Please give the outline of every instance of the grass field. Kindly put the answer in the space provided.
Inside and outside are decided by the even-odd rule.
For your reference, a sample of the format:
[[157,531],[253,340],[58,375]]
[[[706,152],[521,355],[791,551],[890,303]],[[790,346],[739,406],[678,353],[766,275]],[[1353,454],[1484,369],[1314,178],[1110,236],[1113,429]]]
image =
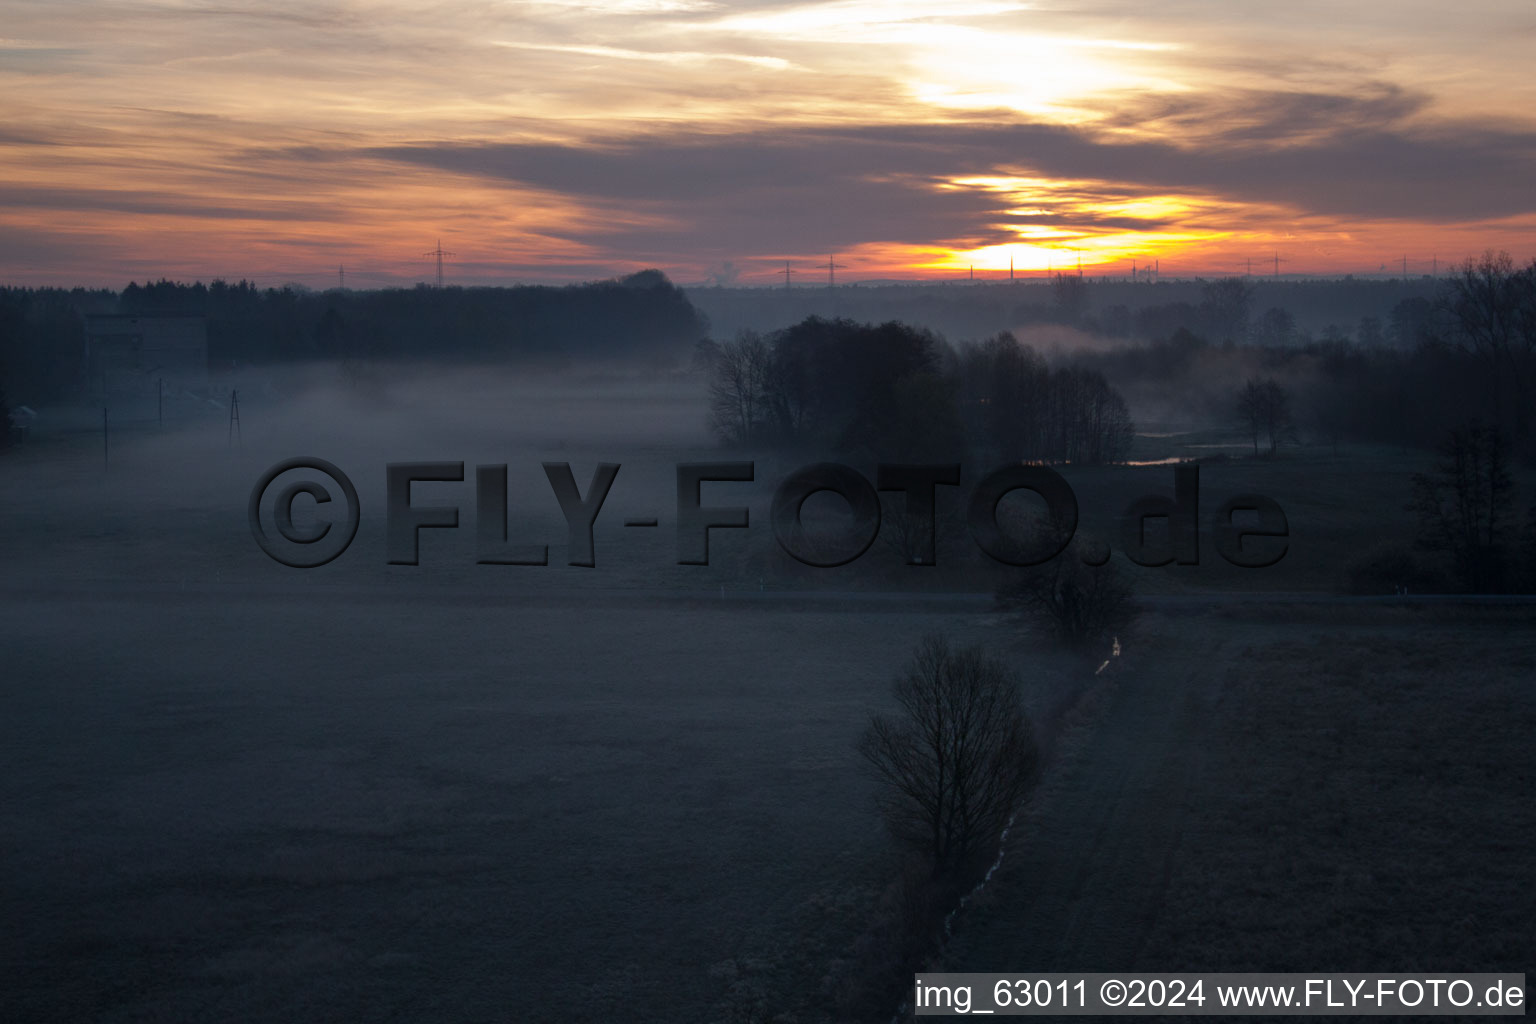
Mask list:
[[1141,655],[1129,655],[1098,720],[1043,790],[999,883],[967,921],[949,954],[950,966],[965,970],[1366,971],[1525,970],[1536,950],[1531,879],[1536,820],[1528,799],[1536,762],[1530,738],[1536,726],[1536,629],[1525,610],[1371,609],[1295,615],[1293,623],[1254,609],[1150,626]]
[[[1407,475],[1429,461],[1420,453],[1309,450],[1276,461],[1211,463],[1202,469],[1203,508],[1238,490],[1271,494],[1291,516],[1293,552],[1273,571],[1215,565],[1132,571],[1151,609],[1106,674],[1038,648],[989,604],[1000,575],[966,552],[968,537],[941,539],[939,570],[908,569],[878,544],[851,570],[806,571],[776,553],[765,510],[773,487],[799,460],[762,457],[756,484],[710,491],[706,503],[752,505],[752,529],[715,533],[710,567],[675,565],[675,462],[719,458],[675,381],[646,397],[613,390],[601,428],[570,404],[591,388],[528,387],[497,421],[474,391],[455,405],[407,390],[387,413],[250,401],[243,445],[230,447],[221,422],[166,433],[124,429],[105,473],[90,435],[46,439],[0,462],[0,701],[0,1020],[735,1021],[766,1007],[784,1020],[833,1021],[830,989],[894,867],[853,742],[921,634],[936,629],[1005,657],[1024,678],[1026,704],[1051,729],[1052,761],[994,882],[960,918],[944,963],[962,969],[1523,969],[1531,960],[1531,782],[1536,637],[1526,609],[1398,608],[1338,602],[1339,564],[1362,546],[1405,533]],[[515,529],[551,546],[549,567],[476,566],[472,483],[425,485],[417,502],[458,504],[461,529],[424,533],[420,566],[385,565],[382,465],[413,458],[509,463]],[[288,570],[258,551],[245,520],[248,490],[266,466],[298,453],[328,457],[356,476],[364,515],[354,548],[322,570]],[[624,464],[597,529],[598,568],[565,566],[564,525],[538,464],[569,460],[583,489],[597,460]],[[1066,470],[1092,531],[1147,489],[1172,487],[1170,469]],[[625,529],[623,517],[659,515],[657,530]]]

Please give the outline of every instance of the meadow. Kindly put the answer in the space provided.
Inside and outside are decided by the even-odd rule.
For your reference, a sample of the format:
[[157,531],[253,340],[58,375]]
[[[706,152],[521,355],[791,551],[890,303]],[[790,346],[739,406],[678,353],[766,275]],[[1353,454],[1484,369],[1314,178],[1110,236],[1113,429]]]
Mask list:
[[[994,882],[959,918],[944,963],[959,969],[1523,969],[1530,959],[1531,746],[1536,635],[1524,610],[1339,598],[1339,562],[1383,537],[1406,536],[1405,479],[1427,456],[1379,449],[1307,449],[1273,461],[1226,460],[1202,466],[1203,509],[1240,490],[1271,494],[1290,516],[1293,550],[1274,570],[1131,567],[1149,609],[1109,672],[1044,649],[991,603],[998,575],[948,532],[935,570],[903,567],[879,544],[849,570],[809,571],[776,553],[766,513],[773,486],[798,460],[763,453],[754,485],[711,485],[707,503],[751,505],[751,529],[713,532],[710,567],[675,565],[675,463],[726,458],[705,433],[692,379],[395,380],[384,401],[325,390],[267,399],[253,381],[237,446],[216,413],[166,429],[124,426],[105,470],[90,432],[40,437],[0,463],[0,641],[5,652],[0,730],[1,1016],[13,1020],[314,1019],[646,1021],[831,1020],[840,970],[893,872],[893,856],[853,744],[919,637],[932,629],[987,648],[1013,665],[1053,754]],[[420,566],[385,563],[383,464],[413,459],[508,463],[515,530],[551,547],[548,567],[475,565],[472,483],[419,485],[417,503],[457,503],[460,529],[422,532]],[[363,521],[353,548],[320,570],[290,570],[260,552],[245,521],[248,490],[267,465],[299,453],[326,457],[356,477]],[[596,529],[597,567],[565,566],[564,524],[539,463],[568,460],[583,490],[598,460],[624,465]],[[1172,486],[1168,466],[1068,470],[1087,530],[1105,531],[1131,497]],[[1137,440],[1147,462],[1234,440],[1179,430]],[[621,526],[645,514],[661,518],[657,530]]]

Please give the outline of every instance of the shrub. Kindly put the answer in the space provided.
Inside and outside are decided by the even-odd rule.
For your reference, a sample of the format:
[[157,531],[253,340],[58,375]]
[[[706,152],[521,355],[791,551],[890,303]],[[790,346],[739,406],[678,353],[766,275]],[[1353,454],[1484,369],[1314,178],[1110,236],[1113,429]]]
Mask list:
[[1355,558],[1346,566],[1343,587],[1346,593],[1361,595],[1444,593],[1451,589],[1448,572],[1432,558],[1426,558],[1407,545],[1399,544],[1382,544]]
[[1063,552],[1042,565],[1020,569],[1019,579],[1000,588],[996,596],[1001,607],[1022,614],[1027,629],[1079,652],[1098,645],[1129,628],[1137,616],[1134,589],[1128,577],[1110,561],[1094,567],[1083,562],[1085,541],[1075,539]]

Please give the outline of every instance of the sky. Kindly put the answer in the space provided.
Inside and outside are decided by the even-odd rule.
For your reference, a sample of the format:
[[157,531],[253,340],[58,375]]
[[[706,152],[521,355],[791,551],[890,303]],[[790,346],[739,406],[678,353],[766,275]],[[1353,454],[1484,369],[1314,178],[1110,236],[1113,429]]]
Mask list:
[[591,280],[656,266],[678,282],[753,285],[824,283],[832,260],[839,280],[1006,278],[1072,268],[1123,276],[1152,264],[1163,276],[1285,273],[1427,273],[1489,248],[1536,257],[1536,4],[1520,0],[1368,0],[1274,3],[1239,0],[751,0],[559,0],[390,3],[0,0],[0,284],[109,285],[152,279],[251,279],[269,285],[370,287],[430,281],[440,239],[450,284]]

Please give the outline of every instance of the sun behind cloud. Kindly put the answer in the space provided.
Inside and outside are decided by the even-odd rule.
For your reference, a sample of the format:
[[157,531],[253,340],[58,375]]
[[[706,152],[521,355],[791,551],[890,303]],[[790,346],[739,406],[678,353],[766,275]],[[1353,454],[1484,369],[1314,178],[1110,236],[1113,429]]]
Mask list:
[[1148,260],[1194,273],[1237,273],[1283,249],[1288,272],[1367,272],[1388,259],[1451,260],[1489,246],[1529,253],[1536,211],[1529,170],[1536,165],[1536,85],[1525,71],[1530,32],[1517,9],[1483,0],[1456,6],[1368,2],[1321,16],[1308,5],[1235,11],[1230,5],[906,0],[723,4],[701,0],[543,0],[495,4],[275,3],[261,7],[173,2],[11,3],[0,47],[0,234],[7,282],[121,284],[126,278],[222,276],[327,284],[343,263],[358,284],[410,283],[431,271],[420,255],[440,235],[459,256],[459,281],[570,280],[657,266],[688,282],[729,260],[745,283],[769,283],[785,256],[811,265],[835,251],[852,256],[850,279],[1044,271],[1067,265],[1121,272]]

